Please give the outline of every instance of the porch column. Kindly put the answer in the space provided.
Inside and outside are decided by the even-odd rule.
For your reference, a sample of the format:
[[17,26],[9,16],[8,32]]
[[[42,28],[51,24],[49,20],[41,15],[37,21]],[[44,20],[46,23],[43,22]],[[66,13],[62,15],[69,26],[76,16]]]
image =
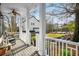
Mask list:
[[29,21],[30,23],[29,16],[30,18],[29,12],[29,8],[26,8],[26,21],[25,25],[26,31],[26,40],[27,44],[31,45],[31,35],[29,31],[30,31],[30,27],[29,24],[30,26]]
[[[21,14],[20,27],[19,26],[20,31],[20,35],[21,41],[22,39],[25,43],[30,45],[31,43],[31,36],[29,30],[29,9],[27,8],[25,8],[20,11],[22,11]],[[22,28],[23,24],[22,26],[22,18],[26,19],[25,20],[24,23],[25,21],[24,25],[25,24],[24,28],[25,26],[25,31],[27,32],[22,32],[23,29]]]
[[39,29],[39,36],[37,40],[39,40],[36,42],[38,42],[37,46],[39,51],[39,54],[44,56],[45,54],[45,36],[46,30],[45,17],[45,5],[46,4],[43,3],[39,4],[39,14],[40,18],[39,22],[40,20]]
[[20,15],[19,20],[19,38],[21,38],[22,30],[22,19]]

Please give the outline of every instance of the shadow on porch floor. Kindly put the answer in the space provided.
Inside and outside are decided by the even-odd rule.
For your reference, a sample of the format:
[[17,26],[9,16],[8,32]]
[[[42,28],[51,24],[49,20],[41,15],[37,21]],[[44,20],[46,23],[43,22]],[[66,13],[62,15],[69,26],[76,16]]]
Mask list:
[[39,56],[39,55],[38,51],[36,47],[31,45],[32,46],[29,46],[22,41],[23,40],[18,39],[17,38],[16,43],[13,47],[12,45],[12,51],[11,49],[12,53],[9,55],[12,56]]

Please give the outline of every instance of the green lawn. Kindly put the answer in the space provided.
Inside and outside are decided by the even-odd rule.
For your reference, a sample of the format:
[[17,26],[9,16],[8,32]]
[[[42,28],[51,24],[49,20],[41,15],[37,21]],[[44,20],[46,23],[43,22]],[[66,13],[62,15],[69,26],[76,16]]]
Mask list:
[[[61,38],[65,35],[63,34],[47,34],[46,33],[47,37],[56,38]],[[35,40],[35,36],[32,36],[32,40]]]
[[60,38],[64,36],[64,34],[47,34],[47,37],[56,38]]

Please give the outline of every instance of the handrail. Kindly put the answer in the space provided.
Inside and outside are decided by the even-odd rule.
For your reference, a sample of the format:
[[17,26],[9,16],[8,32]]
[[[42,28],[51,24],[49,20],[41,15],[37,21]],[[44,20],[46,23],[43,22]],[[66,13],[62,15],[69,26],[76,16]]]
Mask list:
[[45,37],[46,40],[54,41],[61,42],[69,44],[75,45],[79,46],[79,42],[75,42],[66,40],[53,38],[49,37]]

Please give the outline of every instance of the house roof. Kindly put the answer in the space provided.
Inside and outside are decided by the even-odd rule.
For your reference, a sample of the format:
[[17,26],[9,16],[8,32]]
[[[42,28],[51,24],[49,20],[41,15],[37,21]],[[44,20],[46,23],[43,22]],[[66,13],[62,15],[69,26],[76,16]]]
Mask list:
[[29,19],[34,18],[38,23],[39,21],[35,16],[31,16]]

